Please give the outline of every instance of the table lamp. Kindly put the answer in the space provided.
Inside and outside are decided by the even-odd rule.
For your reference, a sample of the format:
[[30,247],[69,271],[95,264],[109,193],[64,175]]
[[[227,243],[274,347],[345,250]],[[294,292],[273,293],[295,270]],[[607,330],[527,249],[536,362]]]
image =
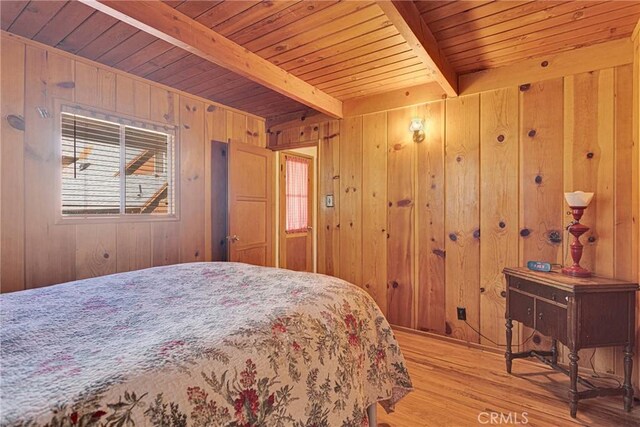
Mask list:
[[581,191],[565,192],[565,199],[572,211],[572,215],[574,219],[567,228],[570,234],[574,236],[574,241],[570,244],[571,256],[574,262],[570,267],[566,267],[561,270],[563,274],[576,277],[589,277],[592,273],[579,265],[580,260],[583,252],[583,246],[578,238],[583,234],[590,229],[579,222],[585,210],[593,198],[594,193],[586,193]]

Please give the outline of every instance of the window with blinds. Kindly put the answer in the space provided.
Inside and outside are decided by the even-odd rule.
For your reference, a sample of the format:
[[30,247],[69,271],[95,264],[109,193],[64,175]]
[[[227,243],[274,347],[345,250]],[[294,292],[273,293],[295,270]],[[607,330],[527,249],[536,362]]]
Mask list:
[[173,178],[174,139],[171,134],[129,125],[124,120],[117,122],[62,111],[61,115],[62,159],[62,215],[69,216],[127,215],[145,214],[169,215],[174,213]]

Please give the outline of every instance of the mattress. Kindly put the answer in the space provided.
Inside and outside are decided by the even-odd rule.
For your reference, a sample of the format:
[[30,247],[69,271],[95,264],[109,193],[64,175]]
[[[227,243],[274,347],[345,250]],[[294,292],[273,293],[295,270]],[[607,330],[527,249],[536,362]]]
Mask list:
[[367,423],[366,407],[378,401],[388,411],[413,388],[404,359],[390,327],[374,301],[360,288],[334,277],[235,263],[192,263],[146,269],[2,295],[0,299],[1,340],[0,424],[5,425],[62,425],[267,426],[361,426]]

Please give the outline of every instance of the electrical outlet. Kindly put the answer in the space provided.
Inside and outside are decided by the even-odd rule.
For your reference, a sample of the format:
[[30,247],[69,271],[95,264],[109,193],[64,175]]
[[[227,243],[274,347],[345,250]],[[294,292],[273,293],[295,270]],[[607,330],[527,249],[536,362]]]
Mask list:
[[466,321],[466,308],[461,307],[457,307],[457,316],[458,320],[465,321]]

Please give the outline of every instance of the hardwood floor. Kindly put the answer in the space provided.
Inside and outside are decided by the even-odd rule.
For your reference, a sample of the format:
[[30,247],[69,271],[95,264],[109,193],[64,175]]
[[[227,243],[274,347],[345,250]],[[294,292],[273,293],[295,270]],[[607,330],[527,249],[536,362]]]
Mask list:
[[[624,413],[622,397],[597,398],[579,402],[577,419],[570,419],[567,394],[569,378],[537,362],[522,359],[513,361],[513,376],[506,373],[503,355],[409,332],[396,331],[396,336],[404,353],[415,390],[399,402],[394,413],[387,414],[378,406],[378,427],[502,425],[565,426],[587,425],[592,426],[640,426],[640,405],[637,400],[631,413]],[[497,412],[493,424],[490,417],[492,412]],[[588,378],[593,382],[604,381]],[[607,379],[607,384],[616,382]],[[499,414],[504,414],[501,423]]]

